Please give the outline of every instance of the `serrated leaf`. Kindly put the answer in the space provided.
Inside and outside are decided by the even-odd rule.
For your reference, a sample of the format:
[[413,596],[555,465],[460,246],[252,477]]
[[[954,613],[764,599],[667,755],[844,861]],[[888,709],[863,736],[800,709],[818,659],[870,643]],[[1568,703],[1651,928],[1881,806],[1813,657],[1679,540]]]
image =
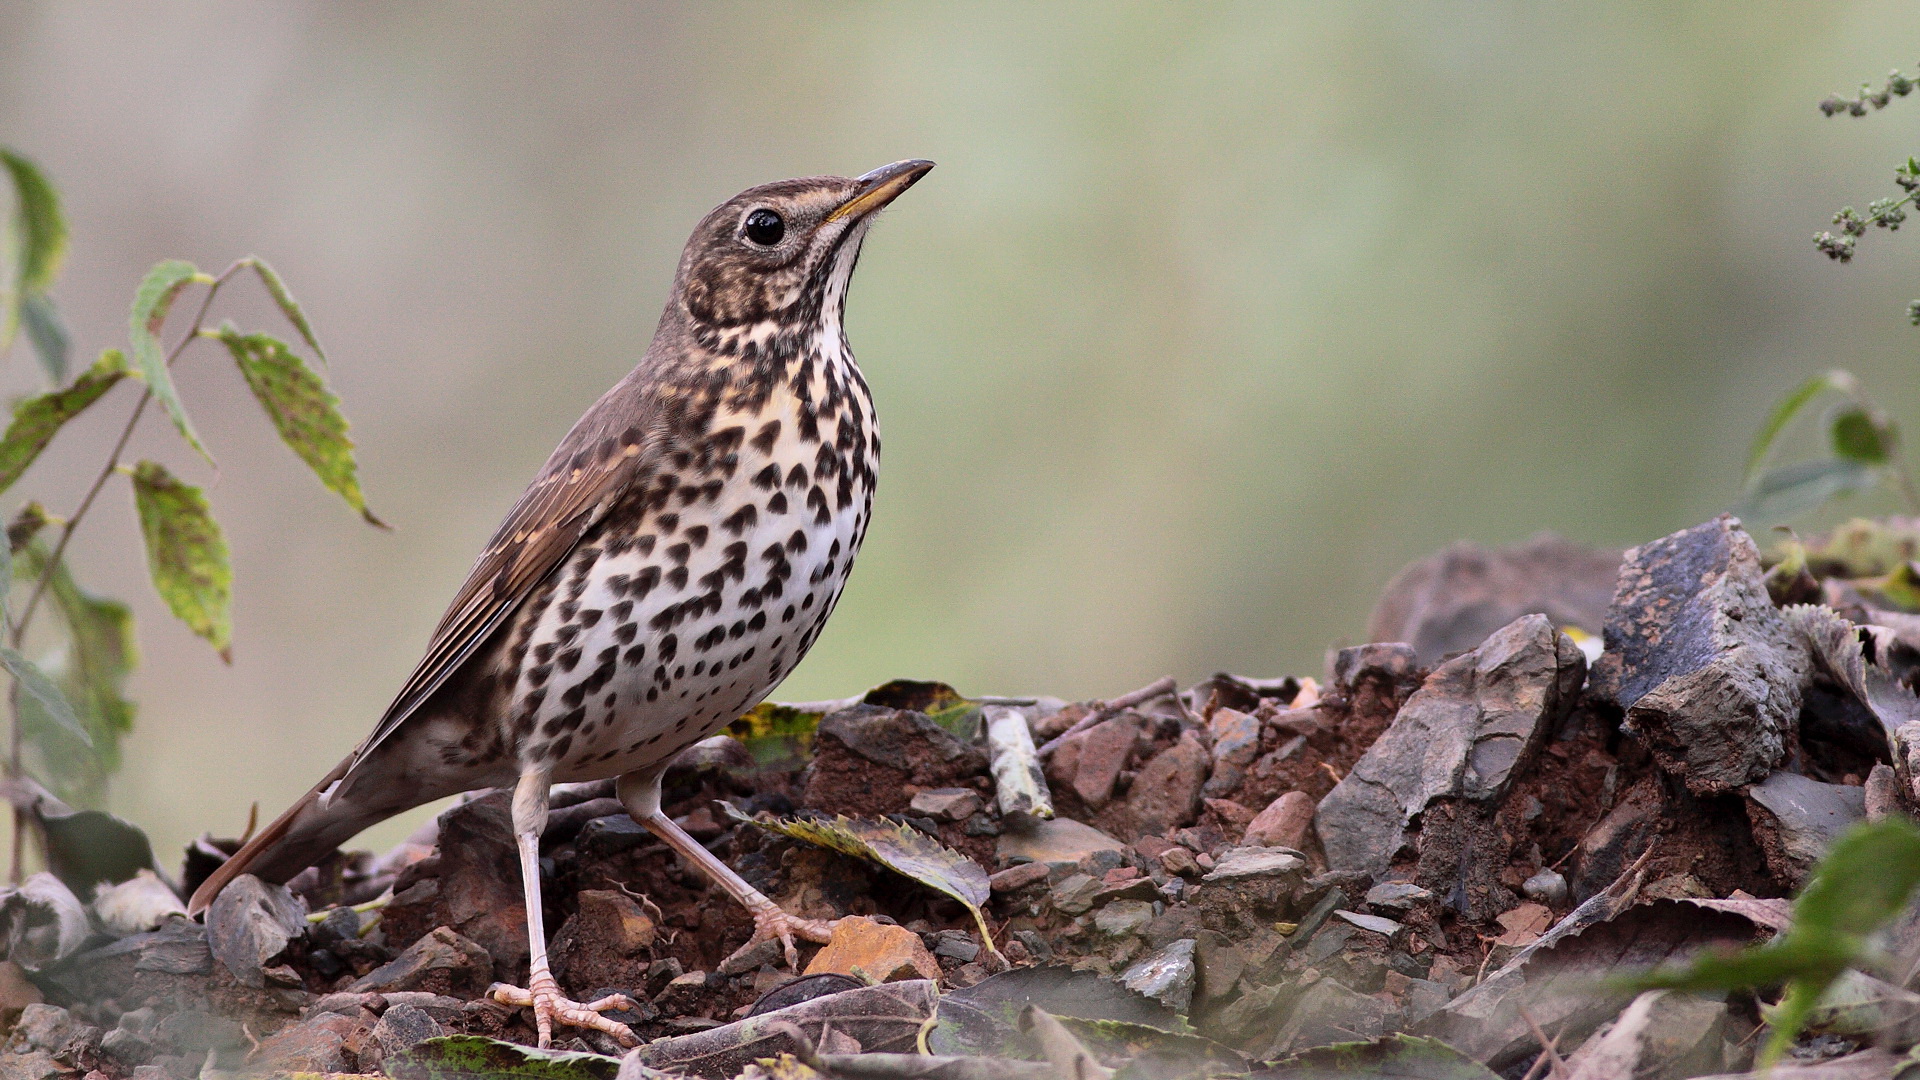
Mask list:
[[291,323],[322,364],[326,364],[326,357],[314,331],[301,306],[286,287],[283,280],[272,267],[257,257],[250,256],[239,261],[254,270],[285,318]]
[[1891,420],[1878,411],[1858,405],[1851,405],[1835,411],[1829,421],[1830,444],[1837,457],[1869,465],[1884,465],[1891,460],[1897,441],[1897,430]]
[[620,1068],[620,1059],[604,1055],[571,1051],[543,1050],[475,1035],[454,1035],[428,1039],[387,1057],[384,1066],[388,1075],[396,1080],[515,1080],[613,1080]]
[[57,386],[66,383],[69,346],[69,336],[52,298],[45,294],[33,294],[26,297],[21,307],[21,320],[34,352],[51,384]]
[[188,416],[167,367],[165,353],[158,335],[179,292],[188,284],[197,280],[208,280],[193,264],[179,260],[166,260],[153,267],[138,287],[130,318],[130,333],[136,370],[165,409],[183,438],[209,462],[213,460],[201,441]]
[[1835,458],[1801,462],[1768,471],[1750,488],[1737,513],[1744,518],[1760,520],[1783,520],[1814,509],[1838,495],[1870,488],[1880,483],[1884,475],[1882,469],[1846,459]]
[[[81,745],[51,723],[34,701],[22,701],[23,729],[44,762],[49,782],[63,797],[82,804],[97,804],[104,798],[106,781],[120,766],[120,738],[131,732],[137,710],[126,694],[126,684],[139,660],[132,611],[122,602],[94,595],[78,585],[64,560],[48,578],[47,600],[65,628],[59,649],[39,660],[42,668],[59,685],[93,742]],[[17,580],[33,584],[44,576],[50,552],[43,543],[25,544],[15,562]]]
[[71,705],[54,682],[32,662],[13,648],[0,646],[0,666],[4,666],[25,693],[44,708],[48,717],[81,741],[90,744],[90,737],[77,718]]
[[12,419],[0,441],[0,492],[12,486],[46,447],[65,423],[89,407],[129,373],[124,356],[118,350],[107,350],[88,371],[83,373],[72,385],[22,400],[14,405]]
[[997,952],[981,910],[990,895],[987,872],[969,857],[910,827],[887,822],[837,816],[834,820],[780,819],[766,815],[751,817],[722,801],[721,806],[735,820],[879,864],[960,901],[974,917],[986,947]]
[[131,472],[136,504],[147,552],[149,569],[155,587],[174,615],[216,648],[230,663],[231,612],[231,571],[227,545],[202,491],[175,478],[165,467],[151,461],[141,461]]
[[26,302],[48,290],[57,276],[67,249],[68,232],[56,191],[42,172],[28,159],[12,151],[0,147],[0,163],[10,175],[15,196],[10,249],[15,259],[0,315],[0,352],[10,347],[24,317]]
[[218,332],[255,396],[273,422],[283,441],[307,464],[326,487],[338,494],[371,525],[386,526],[367,509],[359,483],[347,421],[339,410],[339,400],[316,374],[282,342],[264,334],[243,335],[231,327],[224,327]]

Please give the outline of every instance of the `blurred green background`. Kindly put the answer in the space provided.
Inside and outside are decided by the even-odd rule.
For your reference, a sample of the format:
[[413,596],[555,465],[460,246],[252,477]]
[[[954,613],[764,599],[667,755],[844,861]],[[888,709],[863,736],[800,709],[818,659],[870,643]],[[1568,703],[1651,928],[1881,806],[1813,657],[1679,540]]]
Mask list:
[[[131,290],[150,263],[179,256],[213,269],[253,252],[277,265],[317,321],[360,444],[366,492],[396,533],[367,530],[280,445],[222,358],[190,353],[177,378],[224,471],[215,476],[152,422],[136,448],[209,485],[236,561],[236,661],[229,669],[164,613],[144,579],[129,500],[117,493],[75,546],[83,581],[136,602],[147,658],[135,686],[142,713],[111,802],[169,849],[204,829],[237,833],[253,800],[275,813],[360,738],[405,674],[481,543],[571,421],[646,348],[685,232],[704,210],[751,183],[924,156],[940,164],[875,230],[849,305],[850,335],[878,398],[887,449],[875,524],[838,616],[780,698],[840,696],[893,676],[939,677],[966,691],[1112,695],[1164,675],[1319,673],[1328,646],[1357,641],[1378,588],[1405,562],[1461,537],[1506,542],[1547,527],[1592,543],[1627,544],[1693,523],[1735,501],[1743,452],[1767,406],[1814,370],[1849,366],[1896,416],[1920,424],[1919,335],[1901,316],[1920,288],[1920,244],[1874,234],[1851,267],[1832,266],[1808,242],[1836,208],[1891,192],[1891,169],[1917,146],[1918,101],[1866,120],[1822,119],[1815,102],[1916,58],[1920,10],[1908,4],[779,4],[87,3],[11,3],[0,16],[0,139],[36,157],[62,187],[75,232],[60,300],[82,360],[123,340]],[[66,435],[14,493],[68,509],[131,403],[116,395]],[[282,332],[265,305],[246,297],[226,310],[245,325]],[[6,373],[14,393],[34,383],[24,348]]]

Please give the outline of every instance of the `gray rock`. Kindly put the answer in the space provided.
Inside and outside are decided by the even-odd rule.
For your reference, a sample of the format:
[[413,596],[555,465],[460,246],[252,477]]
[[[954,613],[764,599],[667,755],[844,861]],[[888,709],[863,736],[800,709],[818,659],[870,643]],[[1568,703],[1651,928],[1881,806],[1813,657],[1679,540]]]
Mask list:
[[1619,549],[1595,549],[1544,532],[1519,545],[1492,549],[1472,542],[1459,542],[1435,555],[1408,565],[1386,586],[1369,619],[1368,636],[1373,641],[1410,643],[1422,663],[1432,665],[1451,655],[1471,649],[1501,627],[1526,614],[1546,615],[1556,627],[1574,626],[1598,637],[1602,632],[1622,558]]
[[935,943],[931,951],[937,956],[953,958],[965,963],[974,961],[982,950],[980,945],[973,940],[967,932],[958,930],[942,930],[935,935]]
[[1525,880],[1522,886],[1522,892],[1530,899],[1549,906],[1553,906],[1564,902],[1569,897],[1569,888],[1565,876],[1550,868],[1544,868]]
[[45,1003],[33,1003],[26,1005],[15,1024],[9,1047],[19,1046],[29,1050],[55,1051],[63,1047],[84,1025],[63,1008]]
[[446,1033],[442,1026],[427,1010],[409,1004],[390,1004],[373,1029],[373,1036],[385,1055],[393,1055],[430,1038],[436,1038]]
[[1211,774],[1202,788],[1202,797],[1213,798],[1224,797],[1238,789],[1246,769],[1252,765],[1260,750],[1261,724],[1254,716],[1231,708],[1217,708],[1208,723],[1211,745]]
[[133,970],[180,975],[205,975],[213,973],[213,958],[205,929],[191,920],[179,919],[168,922],[156,931],[123,939],[118,945],[135,949],[138,953]]
[[250,1046],[246,1030],[240,1022],[197,1009],[187,1009],[163,1015],[153,1029],[153,1042],[168,1047],[173,1052],[203,1060],[209,1051],[233,1050]]
[[[1779,772],[1749,789],[1748,795],[1771,819],[1781,852],[1792,866],[1774,868],[1798,885],[1837,835],[1866,816],[1866,799],[1863,787],[1826,784],[1795,773]],[[1756,824],[1763,824],[1765,819],[1755,812]]]
[[913,797],[909,805],[911,813],[950,822],[966,819],[981,808],[982,802],[978,793],[968,788],[938,788],[920,792]]
[[1096,828],[1068,818],[1041,820],[1029,818],[1024,820],[1011,820],[996,842],[996,855],[1001,862],[1022,860],[1066,867],[1076,866],[1085,857],[1098,851],[1125,852],[1126,845]]
[[1196,976],[1195,956],[1197,941],[1191,938],[1183,938],[1175,941],[1128,968],[1121,975],[1121,982],[1131,989],[1159,1001],[1181,1015],[1188,1014],[1195,988]]
[[1215,864],[1215,868],[1203,878],[1203,884],[1235,885],[1251,882],[1272,882],[1290,891],[1305,882],[1308,866],[1304,856],[1297,851],[1281,848],[1242,847],[1228,850]]
[[267,985],[264,969],[273,965],[291,942],[305,935],[306,904],[283,886],[269,884],[252,875],[244,874],[234,880],[216,897],[207,913],[207,937],[212,953],[240,984],[257,988]]
[[1504,794],[1512,774],[1533,754],[1574,699],[1585,676],[1585,659],[1575,644],[1541,615],[1528,615],[1502,628],[1473,651],[1441,665],[1400,709],[1391,725],[1317,808],[1315,825],[1331,868],[1383,875],[1404,843],[1409,825],[1435,799],[1448,798],[1491,804]]
[[1263,1057],[1273,1058],[1318,1046],[1376,1039],[1384,1033],[1392,1007],[1377,998],[1357,993],[1333,979],[1323,978],[1307,989]]
[[1804,644],[1773,605],[1764,584],[1757,548],[1735,518],[1724,516],[1627,551],[1605,632],[1606,653],[1595,683],[1608,687],[1626,713],[1625,729],[1642,740],[1665,771],[1681,778],[1695,795],[1718,794],[1765,778],[1786,756],[1786,735],[1796,723],[1811,662]]
[[1400,932],[1402,924],[1380,916],[1346,910],[1335,910],[1335,916],[1360,929],[1391,938]]
[[392,961],[374,970],[348,987],[350,991],[360,993],[390,993],[396,991],[424,991],[458,997],[479,997],[490,980],[492,960],[481,946],[441,926],[417,941]]
[[1446,1006],[1452,997],[1447,987],[1440,983],[1424,979],[1411,979],[1407,989],[1402,995],[1404,1026],[1410,1028]]
[[1411,910],[1415,904],[1432,896],[1430,891],[1414,883],[1398,881],[1388,881],[1373,886],[1365,895],[1365,903],[1374,907],[1402,911]]
[[1051,892],[1054,907],[1065,915],[1079,915],[1091,910],[1095,896],[1101,891],[1102,886],[1100,881],[1087,874],[1076,873],[1068,876],[1055,884]]
[[1120,900],[1109,904],[1094,915],[1094,927],[1102,934],[1116,938],[1132,936],[1143,932],[1155,917],[1154,904],[1139,900]]

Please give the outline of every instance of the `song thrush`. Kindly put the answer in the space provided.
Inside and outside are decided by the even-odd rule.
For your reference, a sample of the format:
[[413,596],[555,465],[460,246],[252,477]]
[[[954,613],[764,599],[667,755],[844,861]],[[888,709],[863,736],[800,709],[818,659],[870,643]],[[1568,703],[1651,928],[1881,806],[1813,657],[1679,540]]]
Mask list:
[[673,823],[660,809],[660,779],[670,759],[758,702],[798,664],[833,609],[869,522],[880,448],[871,396],[841,326],[847,286],[874,215],[934,166],[907,159],[854,178],[808,177],[748,189],[705,216],[689,239],[651,346],[636,367],[579,419],[500,526],[445,614],[419,663],[369,737],[298,802],[248,843],[196,891],[189,908],[197,913],[242,872],[284,882],[367,826],[428,801],[476,788],[515,786],[511,815],[520,857],[531,951],[528,988],[495,987],[498,1000],[532,1006],[542,1046],[555,1021],[602,1030],[631,1043],[630,1030],[599,1014],[620,999],[581,1004],[564,998],[547,965],[537,851],[551,784],[617,777],[617,795],[634,818],[750,909],[757,930],[746,948],[775,937],[795,964],[794,937],[826,941],[831,925],[788,915]]

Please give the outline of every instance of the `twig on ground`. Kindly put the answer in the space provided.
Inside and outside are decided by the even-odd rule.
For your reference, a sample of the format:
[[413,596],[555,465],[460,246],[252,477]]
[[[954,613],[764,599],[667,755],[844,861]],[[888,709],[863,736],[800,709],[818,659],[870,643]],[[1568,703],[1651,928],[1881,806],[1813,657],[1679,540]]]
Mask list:
[[1036,753],[1039,758],[1046,758],[1069,738],[1098,724],[1114,714],[1170,693],[1177,694],[1177,684],[1173,676],[1166,676],[1140,689],[1103,702],[1095,702],[1087,715],[1078,720],[1066,731],[1041,746]]
[[1534,1036],[1541,1043],[1544,1053],[1550,1062],[1549,1077],[1561,1076],[1565,1070],[1565,1062],[1557,1053],[1556,1045],[1557,1039],[1550,1039],[1524,1006],[1518,1006],[1518,1012]]

